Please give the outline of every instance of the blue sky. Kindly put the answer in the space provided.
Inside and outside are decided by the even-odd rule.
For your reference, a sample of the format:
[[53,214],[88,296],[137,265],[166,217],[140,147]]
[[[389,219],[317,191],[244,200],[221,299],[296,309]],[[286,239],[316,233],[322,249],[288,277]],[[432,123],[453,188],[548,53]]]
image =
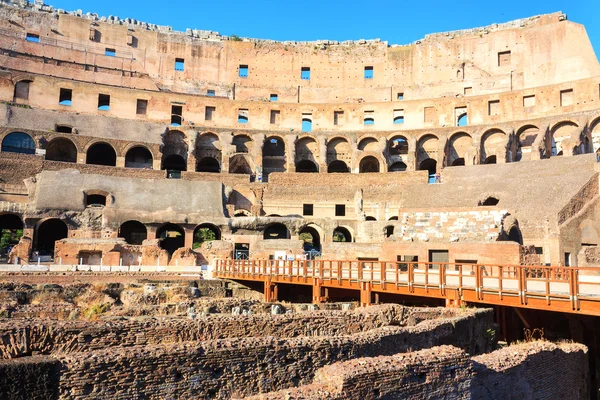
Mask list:
[[570,20],[585,25],[597,55],[600,54],[600,0],[494,0],[432,1],[378,0],[304,0],[300,1],[282,0],[190,0],[186,1],[120,0],[85,1],[81,0],[45,0],[48,4],[69,10],[81,9],[85,12],[95,12],[101,15],[116,15],[122,18],[130,17],[146,22],[172,26],[176,31],[191,28],[212,30],[228,35],[279,40],[295,40],[299,41],[325,39],[340,40],[381,38],[392,44],[406,44],[422,38],[425,34],[483,26],[544,13],[564,11]]

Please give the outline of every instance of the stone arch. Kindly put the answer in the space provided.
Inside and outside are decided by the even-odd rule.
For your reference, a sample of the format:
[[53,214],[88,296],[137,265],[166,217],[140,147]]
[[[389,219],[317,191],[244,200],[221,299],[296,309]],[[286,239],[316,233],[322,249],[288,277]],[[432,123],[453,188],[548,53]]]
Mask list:
[[389,172],[403,172],[407,170],[407,166],[404,162],[398,161],[389,166],[388,171]]
[[287,161],[286,154],[286,148],[285,141],[281,136],[272,135],[265,138],[262,155],[263,180],[267,182],[269,173],[278,172],[284,172],[287,170],[286,165]]
[[317,141],[314,137],[310,136],[303,136],[296,141],[295,148],[295,162],[298,167],[298,163],[302,161],[310,161],[317,165],[319,164],[318,159],[319,161],[319,145]]
[[436,160],[432,158],[428,158],[424,160],[419,164],[419,170],[423,170],[428,171],[428,173],[431,177],[431,175],[435,175],[437,170],[437,160]]
[[380,171],[380,164],[379,160],[375,157],[370,155],[362,158],[359,163],[359,173],[379,173]]
[[417,164],[421,170],[421,166],[425,160],[430,159],[436,161],[438,157],[439,147],[439,138],[435,135],[428,133],[420,137],[417,142]]
[[496,159],[501,159],[505,160],[506,155],[507,135],[501,130],[497,128],[492,129],[488,130],[483,134],[481,141],[480,156],[480,162],[485,163],[492,156],[496,156]]
[[151,151],[147,147],[140,145],[136,145],[128,149],[125,156],[125,168],[153,169],[153,157]]
[[19,215],[11,213],[0,213],[0,237],[4,237],[0,244],[0,257],[6,255],[7,257],[11,248],[19,243],[19,241],[23,235],[24,223]]
[[7,152],[23,154],[35,154],[36,149],[36,145],[34,140],[29,134],[22,132],[11,132],[4,137],[1,143],[0,150],[3,152]]
[[49,141],[46,147],[46,152],[45,159],[51,161],[56,161],[76,163],[78,151],[76,146],[73,141],[67,138],[63,137],[56,137]]
[[335,242],[353,242],[353,235],[351,231],[348,227],[342,226],[338,226],[333,230],[332,237],[332,241]]
[[539,129],[537,125],[528,124],[521,127],[517,130],[516,137],[517,138],[516,143],[516,155],[513,160],[514,161],[528,160],[531,159],[531,154],[533,150],[533,146],[535,141],[539,134]]
[[196,167],[196,172],[200,172],[219,173],[221,170],[221,166],[218,160],[210,156],[206,156],[201,158],[202,159],[197,160]]
[[176,224],[170,223],[165,223],[157,229],[156,234],[156,238],[159,239],[159,244],[161,248],[165,250],[171,255],[178,249],[185,246],[185,233],[184,229],[180,226]]
[[385,237],[389,237],[393,236],[394,232],[394,225],[387,225],[389,226],[385,226],[383,229]]
[[349,140],[344,137],[335,137],[327,140],[327,153],[326,151],[327,160],[326,161],[328,165],[336,161],[342,161],[346,165],[350,163],[352,158],[352,149]]
[[446,162],[447,166],[463,166],[466,164],[465,160],[471,160],[474,154],[473,140],[470,134],[463,132],[457,132],[452,135],[448,141],[446,157]]
[[365,136],[367,137],[362,137],[358,142],[358,150],[361,151],[368,152],[372,152],[376,153],[379,152],[379,140],[375,137],[369,136]]
[[163,143],[161,147],[162,154],[161,163],[162,164],[161,169],[166,170],[187,171],[187,166],[188,152],[189,148],[186,135],[182,132],[177,130],[168,130],[163,136]]
[[329,163],[328,168],[328,173],[349,173],[350,171],[349,167],[344,161],[338,160],[336,160]]
[[96,165],[111,166],[116,166],[116,161],[117,155],[115,150],[113,146],[106,142],[95,142],[87,148],[86,155],[86,164]]
[[574,134],[579,132],[579,127],[576,122],[569,120],[564,120],[553,125],[550,130],[550,134],[549,143],[547,145],[547,153],[551,156],[559,156],[567,153],[572,154],[574,148],[574,144],[572,139],[575,135]]
[[65,222],[57,218],[48,218],[37,223],[35,230],[35,249],[39,255],[47,254],[53,257],[54,255],[56,241],[67,238],[68,236],[68,228]]
[[193,235],[193,248],[198,248],[203,242],[208,241],[217,240],[221,240],[221,231],[218,226],[211,223],[202,223],[197,226],[194,230]]
[[[222,145],[218,136],[211,132],[207,132],[200,134],[197,138],[195,152],[196,158],[198,161],[196,165],[196,172],[219,172],[221,168],[222,152]],[[216,166],[213,161],[208,161],[211,159],[215,160],[217,162]],[[204,159],[203,163],[199,162]]]
[[[320,252],[322,247],[322,243],[323,233],[322,229],[316,225],[312,224],[308,224],[303,227],[299,230],[300,239],[304,241],[304,251],[312,251],[312,250]],[[311,239],[310,241],[306,240],[302,236],[302,234],[306,234],[310,235]]]
[[592,144],[591,142],[592,149],[594,152],[600,149],[600,117],[598,117],[590,123],[590,133]]
[[251,137],[245,134],[238,134],[233,137],[232,141],[232,145],[235,146],[235,153],[250,153],[253,143],[253,141]]
[[245,174],[252,175],[254,170],[253,164],[250,158],[247,154],[243,153],[239,153],[232,156],[229,161],[229,173],[238,174]]
[[388,140],[387,149],[388,155],[392,156],[397,155],[404,155],[408,154],[409,150],[409,143],[407,138],[403,135],[396,135]]
[[142,223],[138,221],[134,220],[129,220],[120,225],[118,235],[126,240],[127,243],[131,245],[142,245],[143,241],[147,239],[147,230],[146,226]]
[[284,224],[280,223],[274,223],[265,227],[263,234],[263,239],[267,240],[278,239],[290,239],[290,232],[288,228]]

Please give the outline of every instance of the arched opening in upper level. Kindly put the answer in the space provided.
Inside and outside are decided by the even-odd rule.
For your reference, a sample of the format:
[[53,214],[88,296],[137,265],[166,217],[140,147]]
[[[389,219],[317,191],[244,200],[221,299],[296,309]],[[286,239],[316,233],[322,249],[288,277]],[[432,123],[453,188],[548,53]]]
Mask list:
[[[319,146],[317,142],[314,138],[306,136],[298,139],[295,145],[295,157],[296,169],[298,173],[298,166],[299,162],[306,160],[318,165]],[[303,171],[306,172],[315,172],[313,171]]]
[[467,126],[468,124],[468,115],[467,113],[463,113],[457,117],[457,126]]
[[290,239],[290,234],[289,229],[283,224],[279,223],[275,223],[266,227],[263,234],[263,239],[267,240],[274,239]]
[[107,166],[116,166],[116,153],[114,149],[110,144],[102,142],[94,144],[88,148],[87,153],[86,160],[86,164],[98,165]]
[[391,165],[390,166],[388,170],[390,172],[402,172],[406,171],[407,167],[407,166],[405,163],[401,162],[396,162]]
[[46,153],[45,158],[46,160],[76,163],[77,161],[77,149],[74,143],[70,140],[66,138],[55,138],[50,141],[46,147]]
[[25,133],[21,132],[12,132],[4,137],[2,141],[1,148],[1,152],[7,152],[25,154],[35,154],[36,149],[36,145],[34,141],[31,136]]
[[379,161],[376,157],[372,156],[367,156],[362,159],[361,160],[359,164],[359,173],[376,173],[380,172],[380,165]]
[[304,251],[306,252],[310,251],[319,252],[321,251],[321,240],[319,232],[312,226],[308,225],[304,227],[299,231],[299,237],[303,242]]
[[318,167],[313,161],[307,160],[303,160],[296,163],[296,172],[303,173],[317,173],[318,171]]
[[253,143],[252,139],[248,136],[244,135],[238,135],[233,138],[232,143],[235,147],[236,149],[236,153],[249,153],[251,147]]
[[196,172],[200,172],[219,173],[221,169],[220,164],[218,160],[210,156],[206,156],[198,160],[196,167]]
[[358,150],[368,152],[378,152],[379,150],[379,141],[375,138],[371,137],[368,137],[361,139],[358,144]]
[[143,241],[147,239],[147,229],[145,225],[138,221],[131,220],[125,222],[120,226],[119,231],[119,236],[125,239],[128,244],[133,245],[142,245]]
[[42,222],[37,226],[35,240],[35,249],[39,255],[49,255],[54,258],[55,242],[68,237],[68,227],[62,220],[55,218],[51,218]]
[[221,240],[221,231],[216,225],[208,223],[204,223],[197,226],[194,231],[193,236],[193,248],[201,247],[202,243],[216,240]]
[[349,173],[350,171],[348,166],[345,162],[340,160],[335,160],[337,161],[332,161],[328,166],[328,173]]
[[0,214],[0,258],[6,257],[14,245],[18,244],[23,234],[24,225],[22,220],[18,215],[9,213]]
[[[464,132],[460,132],[453,135],[448,142],[447,155],[447,162],[449,166],[454,166],[465,165],[465,160],[470,155],[474,154],[473,143],[472,137],[468,134]],[[462,161],[455,162],[460,159]]]
[[172,223],[166,223],[159,228],[156,233],[156,236],[159,240],[160,247],[165,250],[171,255],[178,249],[185,246],[185,233],[184,229],[180,226]]
[[353,240],[352,235],[348,229],[344,227],[339,226],[334,229],[332,236],[332,241],[335,242],[352,242]]
[[187,164],[184,158],[180,155],[176,154],[172,154],[163,158],[162,165],[162,170],[177,171],[187,171]]
[[274,136],[270,137],[267,137],[263,146],[262,164],[263,170],[263,180],[268,182],[268,174],[276,172],[286,172],[286,152],[285,143],[281,138]]
[[146,148],[142,146],[135,146],[128,150],[125,157],[125,167],[128,168],[149,169],[153,169],[153,158],[151,152]]
[[229,165],[229,173],[238,174],[246,174],[250,175],[254,172],[247,157],[245,154],[236,154],[230,158]]
[[[343,162],[346,166],[351,159],[352,155],[352,150],[350,144],[346,138],[340,137],[336,137],[331,139],[327,141],[327,149],[326,154],[328,167],[332,163],[338,161]],[[341,165],[340,163],[335,165]]]
[[404,155],[408,154],[409,146],[406,137],[399,135],[400,136],[395,136],[388,141],[388,155]]
[[571,121],[564,121],[555,125],[551,130],[551,137],[550,152],[549,152],[551,156],[559,156],[563,155],[565,150],[563,145],[563,141],[570,139],[578,135],[580,130],[577,124]]

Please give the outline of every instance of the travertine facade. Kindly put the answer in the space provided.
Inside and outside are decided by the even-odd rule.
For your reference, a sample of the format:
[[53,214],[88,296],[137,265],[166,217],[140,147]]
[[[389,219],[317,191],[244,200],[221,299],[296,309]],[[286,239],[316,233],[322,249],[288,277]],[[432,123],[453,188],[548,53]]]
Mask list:
[[10,260],[26,263],[48,254],[55,263],[177,267],[205,264],[216,258],[321,257],[432,261],[433,252],[448,261],[518,264],[533,245],[541,263],[588,265],[599,242],[598,169],[594,153],[600,146],[600,66],[584,29],[559,12],[481,28],[430,35],[410,45],[392,45],[380,40],[298,43],[224,37],[215,32],[189,30],[185,33],[133,20],[65,12],[38,4],[23,6],[5,0],[0,9],[0,229],[24,233],[19,244],[12,247]]

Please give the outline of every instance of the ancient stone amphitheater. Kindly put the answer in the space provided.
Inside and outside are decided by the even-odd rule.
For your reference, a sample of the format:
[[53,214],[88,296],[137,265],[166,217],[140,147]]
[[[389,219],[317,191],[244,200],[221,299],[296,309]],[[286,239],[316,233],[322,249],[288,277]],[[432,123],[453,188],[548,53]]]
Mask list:
[[[193,29],[182,32],[132,19],[64,11],[39,2],[1,0],[0,9],[0,398],[225,398],[251,396],[267,399],[468,398],[581,398],[595,391],[596,340],[585,335],[600,315],[599,232],[600,66],[584,28],[559,12],[478,28],[429,35],[409,45],[391,45],[382,40],[290,42],[250,39]],[[531,341],[497,350],[498,339],[510,340],[514,327],[571,332],[561,336],[587,343],[593,350],[574,343]],[[463,306],[451,308],[412,308],[391,304],[360,308],[375,303]],[[468,309],[467,304],[494,304],[495,310]],[[546,313],[562,316],[551,326]]]

